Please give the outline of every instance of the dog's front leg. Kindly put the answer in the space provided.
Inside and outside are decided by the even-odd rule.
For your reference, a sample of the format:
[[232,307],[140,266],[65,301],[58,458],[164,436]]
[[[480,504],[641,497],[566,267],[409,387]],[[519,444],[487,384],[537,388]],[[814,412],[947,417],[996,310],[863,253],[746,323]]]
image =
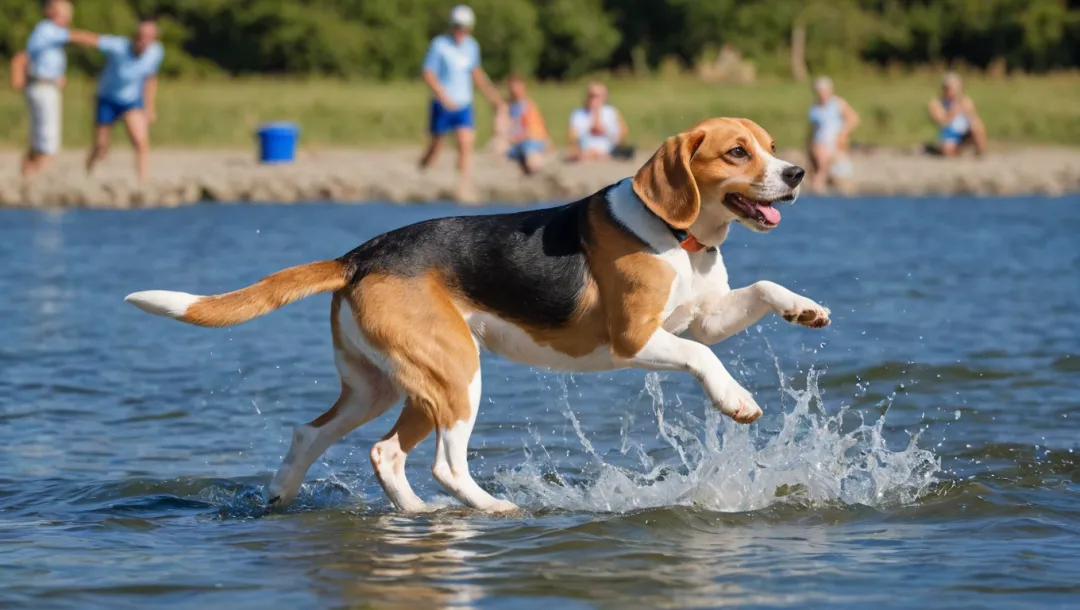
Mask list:
[[651,370],[679,370],[689,372],[700,381],[707,395],[715,407],[739,423],[751,423],[763,413],[752,397],[728,372],[713,352],[706,346],[694,341],[678,337],[659,328],[633,357],[619,359],[626,365]]
[[754,284],[719,295],[705,297],[699,308],[700,312],[691,325],[690,329],[693,336],[703,343],[712,344],[719,342],[745,329],[771,311],[776,313],[789,322],[813,328],[822,328],[830,323],[828,309],[773,282],[759,281]]

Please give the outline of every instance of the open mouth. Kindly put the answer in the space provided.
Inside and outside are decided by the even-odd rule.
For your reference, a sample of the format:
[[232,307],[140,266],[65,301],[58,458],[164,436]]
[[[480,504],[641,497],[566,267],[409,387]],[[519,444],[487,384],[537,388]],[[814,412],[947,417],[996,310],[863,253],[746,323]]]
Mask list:
[[753,199],[740,193],[728,193],[723,200],[725,204],[731,211],[744,218],[755,221],[765,227],[774,227],[781,221],[781,214],[772,204],[779,202],[788,202],[794,200],[794,195],[772,200],[761,200]]

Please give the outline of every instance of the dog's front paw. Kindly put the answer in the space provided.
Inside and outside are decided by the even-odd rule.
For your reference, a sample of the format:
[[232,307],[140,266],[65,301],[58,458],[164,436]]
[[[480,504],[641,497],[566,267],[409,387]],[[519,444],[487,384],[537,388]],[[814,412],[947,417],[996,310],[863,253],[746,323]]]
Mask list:
[[830,324],[829,316],[830,310],[805,297],[797,296],[793,306],[779,313],[788,322],[805,326],[811,328],[822,328]]
[[737,385],[725,392],[724,399],[717,406],[722,413],[730,417],[738,423],[747,424],[751,423],[762,415],[762,410],[753,398],[750,393],[740,386]]

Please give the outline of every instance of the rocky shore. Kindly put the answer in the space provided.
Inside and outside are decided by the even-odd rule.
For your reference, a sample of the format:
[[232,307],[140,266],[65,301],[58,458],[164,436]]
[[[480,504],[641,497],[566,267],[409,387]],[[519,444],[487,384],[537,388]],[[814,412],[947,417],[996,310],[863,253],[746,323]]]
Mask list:
[[[153,153],[151,181],[141,186],[134,180],[131,153],[126,150],[116,150],[95,175],[88,178],[82,168],[83,151],[63,152],[46,173],[26,182],[17,175],[19,151],[0,151],[0,207],[20,208],[88,207],[116,209],[177,206],[203,202],[229,202],[244,201],[275,203],[310,201],[354,202],[383,201],[414,203],[455,199],[456,185],[453,154],[444,154],[438,167],[422,173],[417,168],[418,150],[412,149],[302,150],[294,164],[277,166],[258,165],[252,152],[203,150],[157,150]],[[842,188],[846,195],[1004,195],[1027,194],[1061,195],[1080,191],[1080,149],[1037,147],[1015,147],[994,151],[982,158],[941,159],[907,151],[884,149],[862,151],[853,156],[854,178]],[[629,161],[569,165],[556,160],[535,176],[524,176],[510,161],[487,154],[478,155],[476,166],[476,202],[559,202],[586,195],[633,173],[647,158],[650,150]],[[800,151],[781,151],[781,157],[800,164],[804,159]]]

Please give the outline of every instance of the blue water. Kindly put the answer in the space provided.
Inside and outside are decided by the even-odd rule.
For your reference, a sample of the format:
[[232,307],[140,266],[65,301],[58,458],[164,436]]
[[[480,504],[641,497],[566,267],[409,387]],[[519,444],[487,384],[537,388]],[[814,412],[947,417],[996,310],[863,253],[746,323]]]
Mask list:
[[768,236],[735,228],[723,251],[734,286],[769,278],[831,307],[833,325],[822,331],[799,328],[772,317],[714,349],[767,413],[749,428],[717,418],[690,376],[636,372],[560,375],[488,358],[484,360],[484,399],[472,443],[471,469],[482,486],[525,507],[523,514],[489,518],[458,506],[431,480],[431,439],[411,456],[407,470],[416,492],[444,507],[421,517],[395,514],[370,472],[366,453],[393,423],[394,411],[349,435],[314,466],[296,506],[267,514],[258,498],[287,449],[292,427],[323,412],[338,395],[327,322],[329,295],[316,296],[246,325],[222,330],[200,329],[145,315],[122,301],[130,291],[159,288],[208,293],[235,289],[285,266],[337,256],[380,232],[428,217],[477,211],[444,206],[200,206],[169,210],[36,212],[0,212],[0,608],[45,607],[452,607],[523,608],[781,606],[1080,607],[1080,334],[1080,197],[1060,199],[801,199]]

